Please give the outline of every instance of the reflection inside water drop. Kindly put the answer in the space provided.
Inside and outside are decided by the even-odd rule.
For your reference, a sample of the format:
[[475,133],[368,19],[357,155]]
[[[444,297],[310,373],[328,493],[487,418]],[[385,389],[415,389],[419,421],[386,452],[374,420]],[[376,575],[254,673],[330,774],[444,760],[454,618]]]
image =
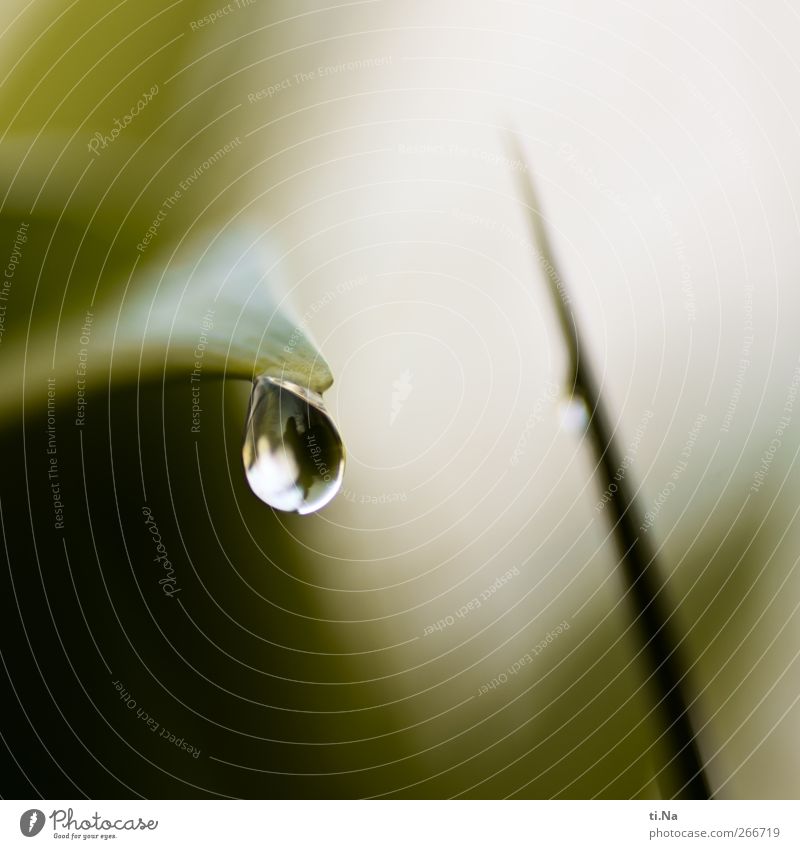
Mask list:
[[590,419],[589,410],[582,396],[576,394],[561,402],[559,406],[559,418],[561,427],[568,432],[576,434],[582,434],[586,429]]
[[276,509],[307,514],[320,509],[334,497],[340,488],[344,469],[344,446],[337,429],[324,407],[321,395],[295,384],[280,379],[263,376],[256,380],[251,396],[243,449],[243,460],[248,483],[255,494],[263,501]]

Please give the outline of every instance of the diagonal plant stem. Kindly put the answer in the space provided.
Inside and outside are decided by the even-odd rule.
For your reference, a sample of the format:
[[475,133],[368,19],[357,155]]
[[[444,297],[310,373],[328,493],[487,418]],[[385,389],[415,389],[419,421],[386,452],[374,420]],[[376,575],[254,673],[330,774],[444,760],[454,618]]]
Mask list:
[[[682,689],[685,673],[677,645],[670,632],[655,553],[640,532],[639,513],[627,476],[618,476],[623,460],[587,358],[580,355],[584,350],[569,298],[552,253],[548,234],[529,171],[528,178],[521,181],[524,200],[529,210],[533,241],[539,253],[568,352],[572,396],[582,400],[586,406],[589,418],[587,432],[596,456],[604,492],[612,493],[607,508],[620,557],[620,564],[635,618],[652,670],[651,680],[665,726],[664,736],[670,748],[676,780],[675,798],[708,799],[711,793],[688,713],[687,703]],[[525,161],[519,151],[517,161]]]

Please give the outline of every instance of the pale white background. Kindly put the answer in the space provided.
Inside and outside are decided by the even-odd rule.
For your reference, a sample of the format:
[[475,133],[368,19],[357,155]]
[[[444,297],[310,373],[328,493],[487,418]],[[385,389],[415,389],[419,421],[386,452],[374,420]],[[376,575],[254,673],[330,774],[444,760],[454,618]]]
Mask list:
[[[454,709],[563,619],[572,620],[574,643],[593,639],[606,613],[620,632],[628,628],[614,566],[588,447],[562,428],[548,381],[563,382],[564,352],[542,277],[527,247],[526,216],[517,192],[518,164],[506,141],[515,131],[536,177],[561,266],[623,449],[652,410],[630,472],[648,510],[669,479],[699,414],[707,414],[688,461],[651,532],[661,551],[693,666],[691,684],[701,694],[695,709],[712,780],[723,796],[781,796],[798,792],[797,617],[797,408],[760,493],[747,492],[779,420],[798,364],[798,118],[797,11],[789,3],[369,3],[316,16],[302,25],[311,48],[294,47],[269,69],[272,79],[292,77],[292,87],[268,99],[269,145],[282,152],[272,167],[298,174],[270,197],[290,281],[300,313],[325,298],[308,322],[337,377],[328,399],[350,448],[346,490],[353,499],[403,495],[405,501],[364,505],[342,497],[312,521],[320,585],[328,588],[326,616],[366,622],[350,627],[352,652],[404,645],[360,658],[364,679],[381,678],[407,725],[418,721],[421,744],[439,742],[441,726],[426,736],[432,716],[449,710],[455,732],[486,716],[479,700]],[[522,571],[478,611],[435,636],[422,637],[426,626],[448,616],[515,565]],[[570,682],[566,670],[506,708],[513,728]],[[359,59],[367,64],[298,85],[292,74]],[[411,390],[391,424],[393,382],[409,371]],[[730,551],[730,535],[743,534],[738,556],[763,520],[762,532],[739,565]],[[545,667],[523,668],[509,701],[537,680]],[[717,619],[695,628],[695,618],[716,596]],[[725,563],[709,558],[727,537]],[[356,279],[359,284],[330,298],[337,284]],[[520,739],[536,740],[535,722]]]

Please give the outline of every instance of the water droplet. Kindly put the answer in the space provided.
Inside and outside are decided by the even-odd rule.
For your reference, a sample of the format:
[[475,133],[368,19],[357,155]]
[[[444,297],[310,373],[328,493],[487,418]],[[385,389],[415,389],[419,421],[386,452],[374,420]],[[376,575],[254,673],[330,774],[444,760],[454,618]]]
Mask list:
[[561,402],[559,406],[559,415],[561,427],[568,432],[576,434],[582,433],[586,430],[589,420],[589,412],[586,404],[582,396],[578,395],[574,395],[569,398]]
[[276,509],[307,514],[320,509],[332,500],[341,486],[345,461],[344,445],[337,429],[324,406],[321,395],[306,388],[277,378],[262,376],[255,381],[251,396],[243,448],[243,461],[248,482],[253,492],[266,503]]

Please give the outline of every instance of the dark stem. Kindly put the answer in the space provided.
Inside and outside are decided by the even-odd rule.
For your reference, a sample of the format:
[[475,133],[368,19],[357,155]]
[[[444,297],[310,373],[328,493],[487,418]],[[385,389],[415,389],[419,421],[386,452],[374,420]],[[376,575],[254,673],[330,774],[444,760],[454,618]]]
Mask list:
[[624,476],[619,474],[623,458],[616,446],[613,434],[591,378],[580,364],[577,370],[575,390],[585,400],[590,416],[588,431],[600,469],[600,483],[609,494],[612,481],[617,486],[606,506],[621,559],[620,564],[634,614],[652,670],[651,680],[657,702],[666,726],[665,737],[670,745],[678,787],[675,796],[693,799],[710,799],[710,791],[688,712],[687,704],[682,688],[685,675],[676,642],[671,635],[661,587],[657,560],[640,529],[639,518],[627,480],[628,470]]
[[666,739],[672,752],[671,764],[677,778],[674,798],[710,799],[710,789],[689,717],[682,684],[685,675],[676,642],[670,634],[656,557],[643,535],[633,492],[628,486],[627,473],[620,475],[623,457],[616,444],[614,434],[599,396],[599,390],[581,352],[580,338],[565,288],[552,255],[548,236],[531,181],[523,181],[523,193],[531,214],[533,237],[546,273],[569,354],[573,396],[585,402],[589,416],[587,432],[597,458],[601,485],[606,496],[611,495],[607,508],[619,552],[622,571],[635,618],[653,671],[651,679],[657,704],[664,721]]

